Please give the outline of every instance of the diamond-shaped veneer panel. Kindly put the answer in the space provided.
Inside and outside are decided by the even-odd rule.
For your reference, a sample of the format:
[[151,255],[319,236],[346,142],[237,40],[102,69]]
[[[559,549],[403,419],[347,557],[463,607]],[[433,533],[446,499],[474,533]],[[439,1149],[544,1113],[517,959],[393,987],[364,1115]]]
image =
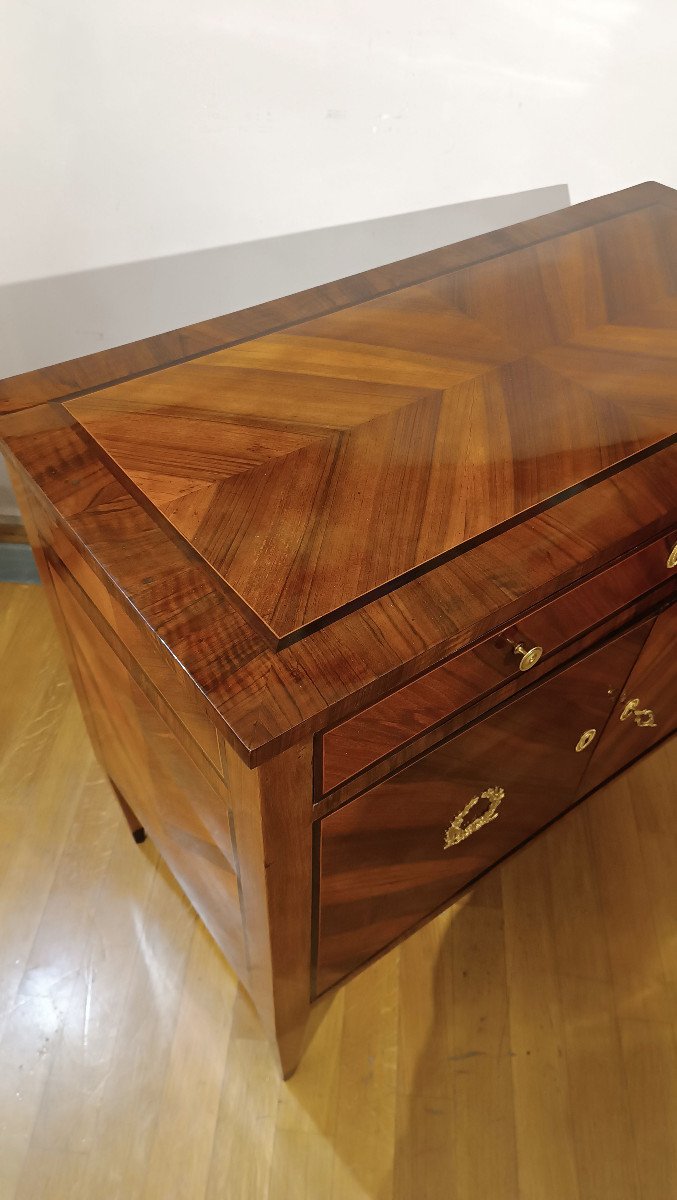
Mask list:
[[[393,294],[70,402],[68,408],[117,467],[221,578],[231,595],[275,644],[283,644],[414,572],[425,568],[669,435],[664,406],[673,393],[673,371],[655,357],[657,339],[664,345],[672,263],[666,256],[673,228],[659,210],[644,210],[399,291]],[[635,324],[618,326],[632,307]]]

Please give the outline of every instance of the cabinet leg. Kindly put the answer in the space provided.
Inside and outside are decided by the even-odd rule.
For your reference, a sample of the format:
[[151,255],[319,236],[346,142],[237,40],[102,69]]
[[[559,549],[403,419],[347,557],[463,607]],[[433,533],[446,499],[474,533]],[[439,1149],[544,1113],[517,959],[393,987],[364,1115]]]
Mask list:
[[301,1059],[305,1044],[306,1024],[304,1022],[283,1033],[278,1033],[275,1045],[283,1079],[288,1080],[294,1073]]
[[312,744],[295,745],[258,769],[249,769],[235,751],[222,742],[233,809],[234,837],[240,876],[242,919],[248,946],[249,964],[247,988],[265,1029],[276,1048],[284,1079],[289,1077],[297,1067],[304,1045],[306,1028],[310,1014],[312,821]]
[[146,839],[146,833],[144,828],[134,813],[132,809],[115,784],[109,777],[111,786],[124,815],[133,837],[134,841],[138,844],[143,843]]

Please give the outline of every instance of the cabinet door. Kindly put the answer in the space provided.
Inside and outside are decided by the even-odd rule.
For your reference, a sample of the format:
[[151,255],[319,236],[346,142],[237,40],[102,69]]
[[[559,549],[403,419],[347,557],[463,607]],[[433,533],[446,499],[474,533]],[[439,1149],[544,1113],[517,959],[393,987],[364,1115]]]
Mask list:
[[639,657],[623,689],[603,735],[599,740],[581,785],[581,794],[585,794],[604,782],[677,728],[677,605],[673,605],[656,619]]
[[524,695],[494,715],[435,749],[322,820],[319,878],[319,920],[315,992],[324,991],[451,899],[463,887],[567,808],[575,799],[596,737],[603,727],[648,634],[651,622],[645,622]]

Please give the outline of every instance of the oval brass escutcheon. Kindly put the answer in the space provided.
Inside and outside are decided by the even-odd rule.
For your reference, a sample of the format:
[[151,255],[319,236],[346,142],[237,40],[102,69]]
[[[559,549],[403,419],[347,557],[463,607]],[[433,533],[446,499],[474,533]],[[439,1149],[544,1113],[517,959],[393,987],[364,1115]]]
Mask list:
[[595,728],[586,730],[582,733],[576,745],[575,751],[578,752],[584,751],[595,739],[597,732]]
[[677,544],[675,544],[668,557],[666,566],[670,569],[677,567]]

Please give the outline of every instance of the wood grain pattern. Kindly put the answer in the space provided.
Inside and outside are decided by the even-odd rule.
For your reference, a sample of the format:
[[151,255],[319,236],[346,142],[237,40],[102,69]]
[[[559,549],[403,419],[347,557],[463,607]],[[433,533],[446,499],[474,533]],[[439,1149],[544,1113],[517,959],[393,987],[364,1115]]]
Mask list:
[[655,204],[676,207],[674,190],[652,180],[626,189],[417,256],[250,308],[59,364],[52,365],[0,381],[0,415],[85,392],[139,374],[145,373],[292,325],[471,264],[531,244],[628,212]]
[[56,405],[5,420],[6,446],[27,487],[49,503],[107,590],[119,598],[132,618],[159,640],[161,650],[180,662],[211,705],[210,712],[226,738],[253,767],[314,732],[361,709],[485,633],[520,616],[527,608],[673,526],[677,517],[677,446],[668,448],[596,485],[593,494],[579,494],[447,563],[276,654],[184,549],[173,542],[69,425]]
[[520,619],[519,625],[501,631],[396,692],[370,708],[322,735],[323,792],[328,792],[407,742],[411,742],[422,732],[437,725],[486,693],[500,689],[507,680],[514,679],[516,691],[528,681],[520,674],[516,645],[542,646],[544,656],[529,670],[528,683],[551,669],[561,660],[563,648],[582,634],[598,629],[600,638],[605,632],[597,627],[670,576],[667,559],[676,535],[672,533]]
[[122,652],[132,661],[132,670],[137,680],[162,698],[171,711],[173,722],[180,722],[182,741],[190,753],[197,753],[198,765],[204,770],[204,757],[217,772],[223,771],[216,728],[210,717],[210,707],[181,666],[126,610],[115,593],[105,588],[77,545],[70,539],[51,513],[32,494],[32,513],[37,532],[42,542],[60,561],[88,598],[110,632],[124,648]]
[[577,639],[574,645],[551,657],[549,663],[542,668],[540,663],[528,673],[484,695],[456,712],[453,716],[400,745],[397,749],[377,760],[326,795],[321,797],[321,738],[316,739],[315,797],[314,808],[315,820],[340,807],[348,800],[372,787],[419,755],[440,745],[452,736],[474,725],[484,717],[492,714],[518,695],[526,694],[541,682],[543,677],[561,669],[573,660],[599,646],[602,641],[625,632],[648,615],[661,611],[674,601],[674,585],[669,582],[648,593],[590,632]]
[[[586,793],[621,770],[625,765],[674,731],[677,726],[677,663],[675,653],[677,642],[677,605],[673,604],[656,622],[639,661],[630,676],[618,699],[604,739],[596,749],[582,784]],[[655,725],[639,724],[631,716],[620,720],[628,702],[633,699],[639,699],[639,708],[652,711]]]
[[[616,696],[632,668],[652,625],[651,619],[514,702],[499,713],[443,745],[321,821],[321,862],[319,876],[319,932],[317,952],[317,994],[324,992],[442,904],[482,872],[569,806],[575,799],[590,751],[575,752],[580,735],[591,727],[602,733]],[[445,850],[445,829],[471,799],[488,788],[502,788],[506,794],[496,817],[457,845]],[[489,803],[481,799],[467,820],[485,811]]]
[[180,746],[105,643],[81,607],[77,605],[59,575],[52,573],[53,583],[66,624],[91,713],[98,732],[98,748],[105,769],[170,866],[177,879],[238,974],[246,981],[247,972],[237,878],[226,795],[218,796],[200,776]]
[[[0,874],[0,1123],[3,1129],[0,1182],[3,1200],[87,1200],[124,1194],[127,1200],[220,1200],[224,1195],[262,1200],[363,1200],[368,1193],[382,1200],[480,1200],[529,1195],[556,1200],[672,1200],[677,1169],[677,1051],[674,1036],[677,993],[677,843],[673,818],[677,741],[659,748],[478,883],[467,896],[321,1005],[322,1017],[293,1081],[284,1084],[274,1073],[266,1037],[242,988],[149,843],[135,848],[90,747],[41,587],[0,586]],[[477,1153],[480,1130],[491,1130]]]
[[310,1010],[312,778],[310,745],[292,747],[274,765],[254,773],[245,767],[240,758],[224,745],[224,752],[232,784],[242,905],[249,957],[249,991],[276,1049],[285,1079],[295,1070],[301,1054]]
[[[11,382],[1,435],[27,511],[27,523],[99,755],[127,806],[148,829],[247,987],[287,1075],[296,1067],[311,1018],[311,962],[319,936],[319,987],[332,987],[575,800],[584,762],[570,748],[586,725],[602,726],[645,632],[638,622],[675,598],[665,563],[668,533],[677,526],[676,369],[677,193],[650,184],[524,226],[161,339]],[[478,831],[459,879],[442,879],[426,821],[448,785],[457,799],[480,793],[500,750],[517,798],[506,819]],[[332,792],[312,804],[322,734],[372,707],[374,711],[346,729]],[[256,1075],[264,1063],[247,1006],[233,1005],[232,1018],[242,1058]],[[547,653],[533,677],[516,677],[513,641],[544,643]],[[363,998],[360,1014],[343,1009],[350,1037],[363,1013],[377,1055],[387,1030]],[[226,1158],[233,1144],[231,1107],[218,1116]],[[249,1191],[261,1191],[263,1158],[248,1176]],[[338,1104],[344,1131],[356,1129],[350,1104]],[[373,1149],[380,1145],[378,1123],[367,1124],[364,1137]],[[311,898],[321,875],[319,920]],[[373,1171],[366,1169],[368,1191],[379,1190]],[[666,707],[675,702],[666,676]],[[338,1092],[351,1092],[350,1072]]]
[[677,271],[677,213],[658,205],[482,263],[253,341],[66,403],[70,412],[142,497],[201,555],[257,627],[278,647],[406,579],[530,511],[675,435],[674,398],[677,371],[670,289]]

